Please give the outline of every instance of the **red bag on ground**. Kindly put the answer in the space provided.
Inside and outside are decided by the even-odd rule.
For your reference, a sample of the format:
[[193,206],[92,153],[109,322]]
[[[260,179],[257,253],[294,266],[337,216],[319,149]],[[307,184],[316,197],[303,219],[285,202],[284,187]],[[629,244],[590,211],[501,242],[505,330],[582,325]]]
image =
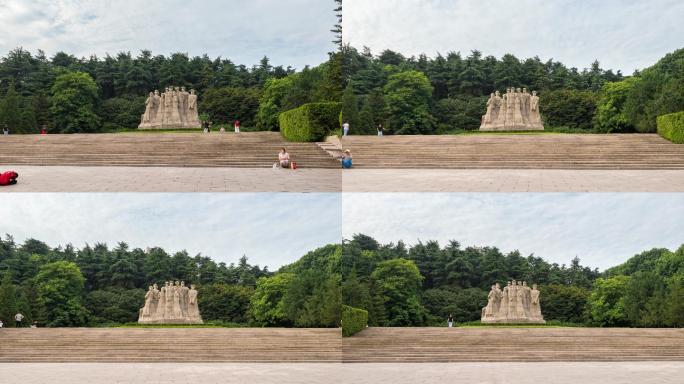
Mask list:
[[0,174],[0,186],[4,186],[16,184],[17,182],[18,175],[16,172],[12,171],[8,171]]

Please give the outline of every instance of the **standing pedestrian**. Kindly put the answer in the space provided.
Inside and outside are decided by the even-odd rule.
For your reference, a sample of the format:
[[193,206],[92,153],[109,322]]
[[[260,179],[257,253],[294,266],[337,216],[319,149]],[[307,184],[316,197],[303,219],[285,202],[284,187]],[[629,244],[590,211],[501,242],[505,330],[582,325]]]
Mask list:
[[235,133],[240,133],[240,130],[241,124],[239,120],[235,120],[234,125],[234,129]]
[[22,321],[24,318],[24,317],[21,313],[17,313],[15,316],[15,327],[17,328],[21,328],[22,326]]
[[379,136],[383,136],[384,130],[383,126],[381,125],[383,124],[379,124],[377,128],[377,135]]
[[350,129],[350,125],[348,121],[345,121],[343,125],[343,136],[348,136]]
[[453,327],[453,315],[450,313],[448,316],[448,327],[451,328]]

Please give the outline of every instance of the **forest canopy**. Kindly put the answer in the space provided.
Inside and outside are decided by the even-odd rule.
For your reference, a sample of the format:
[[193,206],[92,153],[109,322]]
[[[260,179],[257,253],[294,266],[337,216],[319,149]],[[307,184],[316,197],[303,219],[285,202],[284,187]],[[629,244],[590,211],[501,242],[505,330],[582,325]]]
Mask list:
[[77,249],[70,245],[53,248],[38,240],[29,239],[18,245],[10,235],[0,242],[0,320],[8,323],[17,311],[45,326],[106,326],[136,322],[148,285],[171,280],[181,280],[198,286],[200,310],[205,321],[221,325],[301,327],[339,327],[341,305],[368,310],[370,326],[413,326],[442,325],[448,313],[461,323],[478,321],[491,285],[515,279],[540,285],[542,314],[550,324],[568,324],[588,326],[684,327],[684,306],[680,300],[684,291],[684,245],[675,251],[657,248],[635,255],[624,263],[602,272],[583,265],[577,256],[565,264],[550,263],[535,255],[522,255],[517,250],[505,253],[494,247],[464,247],[455,240],[442,245],[435,241],[419,242],[411,246],[401,242],[382,245],[370,236],[359,234],[339,245],[330,244],[307,253],[295,262],[272,272],[265,267],[250,264],[244,255],[236,264],[218,263],[203,255],[192,256],[183,251],[171,254],[161,248],[131,249],[123,242],[112,248],[102,243]]

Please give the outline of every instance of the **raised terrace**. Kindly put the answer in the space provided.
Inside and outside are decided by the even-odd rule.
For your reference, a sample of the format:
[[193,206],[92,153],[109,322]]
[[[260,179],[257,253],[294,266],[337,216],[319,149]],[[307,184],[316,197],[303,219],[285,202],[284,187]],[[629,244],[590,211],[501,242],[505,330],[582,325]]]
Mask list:
[[127,363],[176,362],[188,363],[197,362],[339,362],[341,358],[341,332],[337,329],[215,328],[100,328],[96,329],[84,328],[41,328],[37,329],[0,329],[0,363],[83,362],[123,362]]
[[0,165],[81,166],[188,167],[268,168],[277,162],[280,147],[286,147],[292,158],[302,168],[339,168],[339,164],[329,154],[314,143],[293,143],[285,141],[278,132],[260,132],[235,134],[214,132],[210,134],[196,133],[154,133],[99,134],[49,135],[20,135],[0,136]]
[[372,363],[415,362],[522,362],[583,361],[604,362],[627,361],[682,361],[684,357],[684,329],[634,329],[612,328],[506,328],[369,328],[354,336],[343,340],[343,362]]
[[413,168],[436,169],[574,169],[579,170],[602,169],[619,170],[684,169],[684,145],[674,144],[654,134],[605,135],[591,134],[483,134],[427,136],[345,136],[343,143],[344,149],[352,149],[355,168]]

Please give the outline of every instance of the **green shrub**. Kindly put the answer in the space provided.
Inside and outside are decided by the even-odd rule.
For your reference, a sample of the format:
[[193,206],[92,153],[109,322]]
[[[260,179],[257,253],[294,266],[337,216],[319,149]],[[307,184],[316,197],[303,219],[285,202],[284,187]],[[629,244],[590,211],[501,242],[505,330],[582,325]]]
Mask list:
[[564,127],[588,130],[592,130],[593,126],[593,121],[596,110],[596,94],[589,91],[567,90],[558,90],[544,93],[541,96],[541,113],[543,117],[545,125],[556,127]]
[[145,97],[125,96],[127,97],[119,97],[106,100],[101,103],[99,114],[103,122],[103,131],[116,131],[124,129],[136,129],[140,123],[141,117],[145,111]]
[[659,116],[657,119],[657,130],[658,134],[666,139],[679,144],[684,144],[684,112],[680,112]]
[[624,103],[624,113],[630,124],[634,126],[638,132],[653,133],[657,128],[657,116],[675,113],[684,109],[684,49],[679,49],[667,55],[650,68],[645,69],[639,74]]
[[257,89],[251,88],[244,88],[224,87],[222,88],[212,88],[207,90],[202,100],[201,110],[209,116],[209,120],[216,124],[220,124],[227,123],[232,130],[234,120],[240,120],[242,126],[256,126],[256,118],[259,108],[260,93]]
[[487,108],[486,104],[488,99],[484,97],[459,96],[461,97],[441,99],[435,105],[432,112],[438,123],[438,133],[451,132],[455,130],[466,130],[475,131],[479,129],[483,113]]
[[343,337],[348,337],[352,336],[357,333],[366,328],[368,321],[368,311],[362,309],[354,308],[349,306],[343,305],[342,308],[341,320],[342,322],[342,331]]
[[336,102],[327,102],[323,103],[313,103],[305,104],[298,108],[284,112],[279,115],[280,130],[282,135],[288,140],[302,142],[311,142],[323,140],[327,134],[338,128],[338,119],[341,109],[341,104]]

